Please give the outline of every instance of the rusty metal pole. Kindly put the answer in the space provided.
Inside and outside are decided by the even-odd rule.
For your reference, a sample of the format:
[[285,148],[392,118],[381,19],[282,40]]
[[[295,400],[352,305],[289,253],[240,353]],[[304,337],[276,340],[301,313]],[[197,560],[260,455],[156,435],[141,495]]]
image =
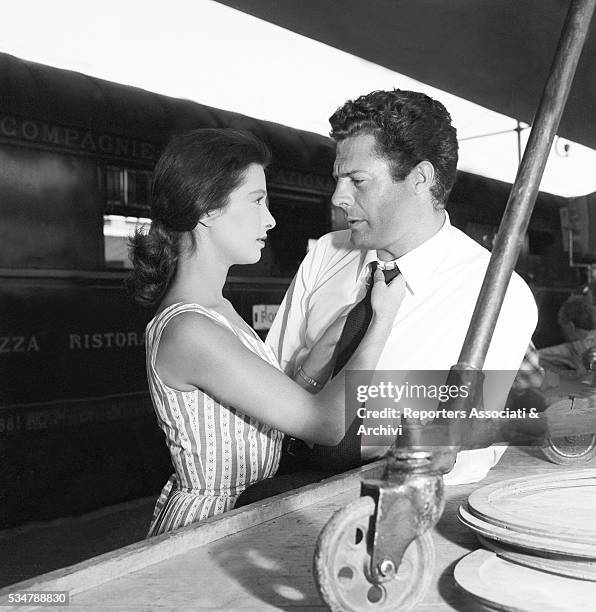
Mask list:
[[540,182],[571,86],[579,58],[596,4],[596,0],[572,0],[566,18],[552,65],[532,127],[527,146],[516,177],[499,230],[485,277],[459,358],[458,365],[466,369],[482,369],[491,339],[510,279],[520,251],[536,198]]

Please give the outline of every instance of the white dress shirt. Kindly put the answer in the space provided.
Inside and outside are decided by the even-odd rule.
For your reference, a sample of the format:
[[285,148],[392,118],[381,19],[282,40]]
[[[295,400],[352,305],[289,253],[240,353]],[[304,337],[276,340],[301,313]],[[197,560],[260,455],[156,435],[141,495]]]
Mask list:
[[[441,229],[428,240],[396,260],[406,283],[406,294],[397,313],[391,333],[377,365],[377,370],[448,370],[457,362],[491,254],[486,249],[452,225],[446,212],[445,221]],[[307,254],[286,294],[266,340],[274,350],[284,371],[293,377],[313,346],[329,325],[339,317],[345,317],[352,307],[364,297],[371,262],[377,259],[376,252],[355,250],[350,243],[350,229],[324,235]],[[483,370],[511,371],[511,383],[521,363],[537,321],[537,310],[531,291],[518,275],[514,274],[511,279],[486,358]],[[446,483],[473,482],[483,477],[504,452],[504,446],[460,452],[455,469],[446,477]],[[491,389],[490,397],[485,396],[485,409],[502,409],[509,391],[509,385],[500,389]],[[371,449],[362,447],[363,458],[372,459]]]

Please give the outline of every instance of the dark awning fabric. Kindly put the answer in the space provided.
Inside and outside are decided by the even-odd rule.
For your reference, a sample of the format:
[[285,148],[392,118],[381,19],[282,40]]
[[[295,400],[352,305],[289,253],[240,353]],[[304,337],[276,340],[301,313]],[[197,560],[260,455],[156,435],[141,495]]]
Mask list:
[[[224,4],[365,59],[527,123],[532,121],[550,67],[570,0],[218,0]],[[559,131],[560,135],[596,149],[596,27],[592,24]]]

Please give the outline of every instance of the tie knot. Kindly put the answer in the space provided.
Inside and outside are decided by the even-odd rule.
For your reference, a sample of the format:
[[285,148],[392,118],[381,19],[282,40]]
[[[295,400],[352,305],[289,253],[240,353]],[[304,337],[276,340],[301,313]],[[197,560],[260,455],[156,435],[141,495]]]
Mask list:
[[383,273],[385,277],[385,281],[387,284],[389,283],[396,277],[400,274],[400,270],[397,266],[391,269],[383,270]]
[[[387,269],[381,268],[385,278],[385,281],[388,285],[394,278],[400,274],[399,268],[396,265],[391,268]],[[373,277],[376,270],[378,266],[378,262],[374,260],[371,264],[371,278]]]

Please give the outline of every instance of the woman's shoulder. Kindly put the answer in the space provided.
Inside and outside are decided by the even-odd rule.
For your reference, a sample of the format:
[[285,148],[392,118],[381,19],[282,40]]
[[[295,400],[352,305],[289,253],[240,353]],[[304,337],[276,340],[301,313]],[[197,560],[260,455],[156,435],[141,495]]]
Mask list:
[[174,337],[180,341],[190,339],[196,340],[201,338],[196,332],[202,332],[208,335],[223,333],[227,335],[233,331],[228,321],[218,312],[210,308],[194,303],[177,303],[166,307],[156,314],[155,320],[158,326],[162,328],[163,339]]
[[254,332],[252,334],[236,325],[223,314],[215,309],[196,304],[185,304],[183,305],[172,305],[163,310],[163,325],[160,331],[160,358],[165,360],[203,362],[207,360],[219,359],[222,354],[230,356],[237,354],[240,358],[246,349],[278,367],[276,360],[269,354],[270,350]]
[[229,354],[237,341],[232,330],[211,311],[199,305],[185,305],[184,308],[171,308],[162,312],[161,323],[158,330],[158,344],[155,348],[155,356],[156,364],[176,382],[173,386],[177,388],[180,383],[177,379],[181,376],[183,382],[188,382],[188,372],[196,371],[214,359],[219,359],[221,352]]
[[[197,303],[181,302],[174,302],[161,307],[150,322],[149,326],[165,328],[192,325],[201,321],[211,321],[214,323],[229,327],[227,319],[214,309]],[[196,316],[197,314],[202,316]]]

